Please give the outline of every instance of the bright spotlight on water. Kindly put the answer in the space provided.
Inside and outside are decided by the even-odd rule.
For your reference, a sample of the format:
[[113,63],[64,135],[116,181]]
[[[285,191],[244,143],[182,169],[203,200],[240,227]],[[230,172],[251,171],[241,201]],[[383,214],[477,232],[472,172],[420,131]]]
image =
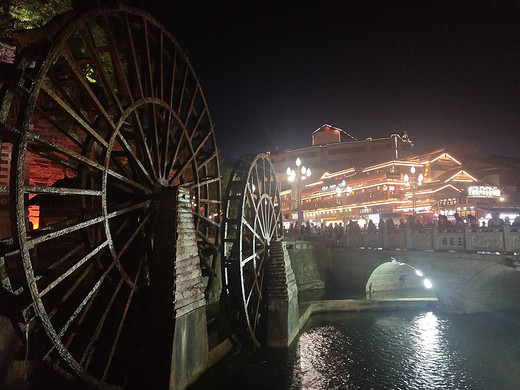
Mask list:
[[416,269],[415,272],[418,276],[422,277],[423,275],[423,274],[420,270]]
[[428,289],[432,288],[433,285],[432,284],[430,280],[428,279],[424,279],[424,286]]

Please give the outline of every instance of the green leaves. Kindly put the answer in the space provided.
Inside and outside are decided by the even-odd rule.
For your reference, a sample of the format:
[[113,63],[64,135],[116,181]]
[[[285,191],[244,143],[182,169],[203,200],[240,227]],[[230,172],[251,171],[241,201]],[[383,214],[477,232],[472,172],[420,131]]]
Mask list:
[[57,15],[72,9],[71,0],[50,0],[46,1],[38,0],[7,0],[0,9],[0,31],[3,36],[11,36],[14,31],[19,30],[36,28],[44,26],[50,20]]

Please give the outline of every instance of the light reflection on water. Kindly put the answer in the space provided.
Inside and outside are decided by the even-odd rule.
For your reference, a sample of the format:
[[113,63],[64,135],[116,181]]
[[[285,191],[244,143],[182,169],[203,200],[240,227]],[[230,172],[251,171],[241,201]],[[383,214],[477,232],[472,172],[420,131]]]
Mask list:
[[[312,318],[297,342],[295,350],[296,363],[293,368],[291,389],[327,390],[336,389],[520,389],[520,331],[518,314],[512,317],[513,322],[505,325],[493,324],[492,314],[448,317],[431,312],[412,313],[408,312],[386,313],[367,312],[363,313],[339,313],[320,315]],[[501,355],[499,361],[506,360],[513,370],[505,374],[496,362],[497,354]],[[500,337],[509,328],[509,341]],[[493,346],[490,353],[487,345],[494,338]]]
[[402,310],[390,312],[347,312],[313,315],[289,349],[260,349],[253,353],[245,351],[219,364],[196,383],[190,390],[207,389],[275,389],[279,390],[394,389],[462,389],[481,390],[520,389],[520,312],[487,313],[467,315],[448,315],[431,311],[410,311]]

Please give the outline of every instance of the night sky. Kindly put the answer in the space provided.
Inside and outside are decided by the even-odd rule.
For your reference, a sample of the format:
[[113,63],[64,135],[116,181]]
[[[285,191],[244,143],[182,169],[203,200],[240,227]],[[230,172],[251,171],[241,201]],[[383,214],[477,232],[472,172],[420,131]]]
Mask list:
[[181,46],[189,55],[190,61],[200,79],[215,127],[218,146],[226,160],[232,161],[242,154],[297,148],[311,145],[311,133],[325,123],[341,128],[359,140],[369,137],[387,137],[391,134],[407,132],[418,153],[448,144],[467,144],[477,147],[482,152],[520,157],[520,1],[419,1],[367,1],[290,1],[146,0],[144,7],[173,33]]

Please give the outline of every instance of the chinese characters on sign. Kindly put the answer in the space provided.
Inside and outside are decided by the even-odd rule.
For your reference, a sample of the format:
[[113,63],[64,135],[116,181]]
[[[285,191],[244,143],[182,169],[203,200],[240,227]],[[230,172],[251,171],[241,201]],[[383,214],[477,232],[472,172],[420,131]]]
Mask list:
[[494,186],[469,186],[467,189],[468,193],[468,197],[491,198],[499,197],[501,196],[501,192],[499,188]]
[[455,237],[442,237],[441,240],[441,245],[447,247],[453,247],[455,246],[460,247],[464,247],[464,240],[463,236],[457,236]]

